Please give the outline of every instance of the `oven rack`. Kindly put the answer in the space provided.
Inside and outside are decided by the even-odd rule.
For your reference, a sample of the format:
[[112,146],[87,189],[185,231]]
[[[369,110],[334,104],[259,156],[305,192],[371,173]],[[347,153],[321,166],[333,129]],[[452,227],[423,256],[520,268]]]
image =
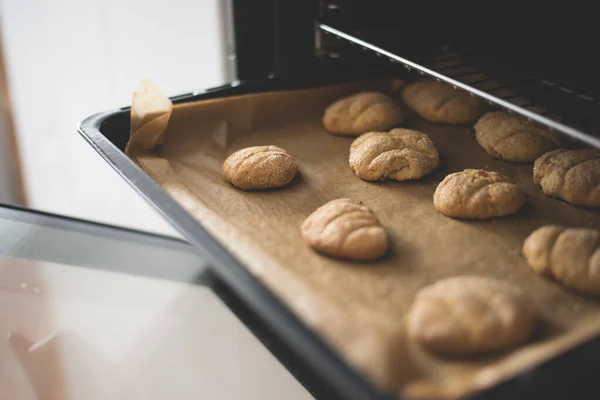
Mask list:
[[[316,22],[315,27],[317,31],[317,50],[324,41],[320,34],[331,35],[348,43],[355,45],[380,57],[384,57],[393,63],[398,63],[402,65],[409,71],[414,71],[422,75],[427,75],[450,85],[456,90],[463,90],[474,96],[478,96],[491,105],[499,106],[508,112],[518,114],[528,120],[534,121],[551,129],[562,133],[591,146],[600,148],[600,138],[584,131],[575,124],[565,124],[563,113],[558,114],[534,101],[528,97],[524,97],[518,89],[524,86],[535,86],[539,93],[541,88],[552,91],[554,96],[558,91],[562,95],[585,103],[589,106],[598,107],[597,111],[600,116],[600,100],[588,95],[578,93],[570,89],[534,76],[516,78],[508,81],[504,79],[500,81],[487,76],[477,65],[469,60],[468,54],[454,50],[450,47],[443,47],[436,55],[425,57],[425,61],[417,62],[394,53],[375,44],[371,41],[324,23]],[[332,58],[341,58],[341,54],[333,51]]]

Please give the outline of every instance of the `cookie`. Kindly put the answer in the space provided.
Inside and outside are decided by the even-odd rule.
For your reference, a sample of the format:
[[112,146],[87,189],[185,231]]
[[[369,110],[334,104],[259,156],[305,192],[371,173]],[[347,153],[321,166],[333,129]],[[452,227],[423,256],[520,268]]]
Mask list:
[[383,180],[387,179],[404,180],[418,179],[430,173],[440,164],[439,155],[435,146],[427,135],[417,131],[406,129],[393,129],[389,133],[379,132],[371,132],[362,135],[353,142],[350,149],[349,164],[357,176],[361,179],[368,181]]
[[540,125],[517,116],[503,112],[489,112],[479,119],[475,125],[476,137],[478,143],[487,153],[498,159],[514,162],[533,162],[541,155],[560,146],[560,140],[557,134]]
[[432,352],[444,355],[462,356],[506,349],[516,346],[528,338],[536,325],[536,321],[526,304],[520,289],[508,283],[486,277],[470,276],[460,276],[442,280],[424,288],[419,291],[408,318],[408,330],[410,337]]
[[331,133],[336,135],[355,136],[372,131],[386,131],[402,124],[404,120],[403,110],[400,105],[396,103],[389,97],[383,93],[375,92],[362,92],[338,100],[325,109],[323,119],[323,123],[326,129]]
[[315,210],[301,225],[301,234],[304,241],[316,250],[327,255],[356,260],[374,260],[384,255],[389,246],[387,233],[370,209],[360,202],[349,199],[338,199],[329,202]]
[[406,86],[402,94],[402,98],[406,105],[422,117],[432,122],[450,124],[462,124],[474,122],[481,114],[483,110],[483,102],[477,98],[471,96],[465,92],[455,90],[447,84],[428,79],[414,82]]
[[526,197],[522,190],[507,177],[500,173],[483,170],[467,169],[463,171],[450,174],[437,186],[433,200],[435,208],[446,216],[459,218],[474,219],[486,219],[514,214],[525,204]]
[[523,253],[528,263],[533,270],[539,273],[553,278],[560,282],[567,287],[579,292],[594,295],[600,295],[600,231],[591,229],[569,228],[553,225],[548,225],[534,231],[524,242]]
[[277,188],[289,184],[293,179],[297,172],[297,163],[286,151],[276,146],[255,146],[242,149],[230,155],[223,164],[222,168],[222,172],[225,179],[238,188],[244,190],[249,190],[273,188]]
[[575,150],[558,149],[543,155],[535,161],[533,175],[534,182],[541,185],[542,190],[546,195],[560,198],[572,204],[596,208],[600,208],[600,150],[593,149]]

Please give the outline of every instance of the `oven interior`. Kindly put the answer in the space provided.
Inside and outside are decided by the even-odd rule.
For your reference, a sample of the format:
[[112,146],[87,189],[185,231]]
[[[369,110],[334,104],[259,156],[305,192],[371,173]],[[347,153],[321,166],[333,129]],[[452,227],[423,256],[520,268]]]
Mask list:
[[430,76],[484,99],[489,103],[547,126],[588,145],[600,147],[600,82],[598,75],[600,60],[593,45],[597,32],[591,7],[572,8],[545,4],[543,9],[536,5],[520,4],[516,7],[508,4],[406,2],[389,0],[309,0],[301,1],[267,0],[258,2],[233,1],[231,14],[234,33],[235,51],[229,56],[234,62],[238,80],[250,80],[264,78],[298,81],[322,81],[393,75],[409,80]]

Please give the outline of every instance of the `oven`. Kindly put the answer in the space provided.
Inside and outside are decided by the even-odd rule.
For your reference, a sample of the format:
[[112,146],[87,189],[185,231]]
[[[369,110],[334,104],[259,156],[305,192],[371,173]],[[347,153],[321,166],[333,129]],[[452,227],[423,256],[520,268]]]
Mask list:
[[314,2],[263,1],[258,5],[233,4],[230,23],[234,28],[233,36],[236,48],[229,58],[240,81],[268,78],[273,80],[340,79],[391,73],[414,80],[419,75],[432,77],[484,99],[489,103],[526,117],[595,147],[600,146],[597,133],[600,84],[597,74],[599,59],[587,46],[594,29],[585,10],[565,10],[561,7],[541,10],[524,4],[518,9],[496,6],[483,10],[475,7],[432,4],[427,2],[409,3],[385,0],[365,1],[338,0]]
[[[521,3],[518,9],[505,5],[413,3],[381,0],[362,1],[340,0],[266,0],[255,2],[228,0],[229,61],[233,77],[231,84],[172,97],[174,105],[241,95],[307,88],[377,77],[390,77],[411,81],[427,76],[482,99],[490,105],[547,127],[578,146],[600,147],[600,82],[597,71],[600,63],[591,42],[595,34],[592,11],[546,6],[542,9]],[[199,224],[166,192],[123,153],[129,136],[129,107],[96,114],[83,121],[78,129],[82,135],[114,169],[170,220],[181,231],[245,305],[252,309],[282,343],[272,350],[277,356],[279,347],[286,350],[286,367],[292,369],[316,398],[367,399],[397,398],[389,393],[381,393],[344,361],[235,258],[228,249]],[[595,338],[551,360],[476,395],[478,399],[509,398],[597,398],[600,388],[594,377],[600,357],[600,338]]]

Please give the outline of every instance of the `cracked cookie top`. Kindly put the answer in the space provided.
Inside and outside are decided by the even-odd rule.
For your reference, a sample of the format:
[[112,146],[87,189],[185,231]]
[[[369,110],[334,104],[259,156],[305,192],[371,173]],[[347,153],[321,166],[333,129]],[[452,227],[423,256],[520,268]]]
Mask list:
[[580,292],[595,295],[600,295],[600,231],[592,229],[569,228],[553,225],[548,225],[534,231],[524,242],[523,254],[531,268],[540,274],[550,276],[570,288]]
[[524,341],[532,332],[536,324],[536,320],[525,303],[522,290],[508,283],[490,278],[475,276],[459,276],[442,280],[424,288],[419,291],[408,319],[408,328],[410,336],[426,348],[434,352],[446,355],[466,355],[510,348]]
[[465,92],[455,90],[449,85],[430,79],[418,81],[407,85],[403,91],[402,97],[406,105],[422,117],[433,122],[451,124],[463,124],[473,122],[480,116],[483,109],[483,102],[479,99],[471,96]]
[[276,146],[254,146],[239,150],[230,155],[224,162],[222,168],[222,172],[225,179],[238,188],[244,190],[249,190],[273,188],[281,187],[290,183],[296,174],[297,170],[297,162],[286,151]]
[[418,179],[432,172],[440,163],[438,151],[433,143],[427,135],[417,131],[406,129],[393,129],[389,133],[379,132],[372,132],[362,135],[353,142],[350,149],[349,164],[358,177],[364,180],[370,181],[390,179],[405,180]]
[[358,260],[371,260],[376,259],[384,255],[389,247],[387,233],[370,209],[361,202],[345,198],[331,201],[315,210],[301,225],[301,233],[303,240],[316,250],[322,253],[343,258]]
[[486,152],[496,158],[503,160],[515,162],[533,162],[541,155],[560,146],[560,140],[557,134],[540,125],[517,116],[503,112],[489,112],[479,119],[475,125],[476,137],[477,141]]
[[593,149],[575,150],[557,149],[541,156],[534,163],[533,177],[535,184],[540,184],[543,191],[546,195],[560,198],[573,204],[596,208],[600,208],[600,150]]
[[338,100],[326,108],[323,118],[323,123],[326,129],[331,133],[336,135],[355,136],[372,131],[388,130],[402,124],[404,120],[404,116],[401,106],[393,101],[390,97],[382,93],[376,92],[362,92]]
[[526,197],[519,187],[503,174],[491,171],[471,169],[466,170],[448,175],[438,186],[434,194],[434,207],[446,216],[470,219],[486,219],[509,215],[518,211],[525,203]]

